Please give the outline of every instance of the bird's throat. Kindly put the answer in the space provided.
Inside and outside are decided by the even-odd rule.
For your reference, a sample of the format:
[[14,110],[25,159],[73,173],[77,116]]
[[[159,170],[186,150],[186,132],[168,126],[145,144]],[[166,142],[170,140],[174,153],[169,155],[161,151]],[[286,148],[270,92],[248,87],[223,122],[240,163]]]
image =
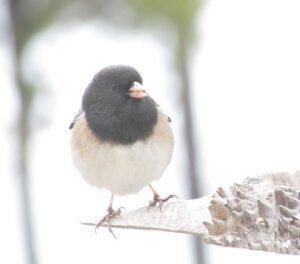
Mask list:
[[108,142],[116,144],[121,144],[125,145],[133,143],[140,140],[146,140],[152,133],[158,119],[158,114],[156,106],[152,99],[150,100],[143,100],[143,102],[133,100],[119,107],[114,112],[106,112],[105,110],[85,113],[89,127],[98,139],[102,142]]

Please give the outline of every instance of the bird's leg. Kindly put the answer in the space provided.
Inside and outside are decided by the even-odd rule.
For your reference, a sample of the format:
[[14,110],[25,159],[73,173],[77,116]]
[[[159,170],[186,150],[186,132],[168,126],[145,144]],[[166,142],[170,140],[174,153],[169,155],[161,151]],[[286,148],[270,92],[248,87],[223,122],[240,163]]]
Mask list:
[[116,237],[111,227],[110,222],[111,219],[117,216],[120,216],[121,212],[121,211],[123,207],[118,208],[117,210],[113,210],[113,207],[112,209],[114,195],[112,193],[111,197],[107,211],[107,213],[95,226],[95,233],[97,229],[97,228],[106,223],[108,227],[109,232],[112,234],[115,239],[116,239]]
[[154,195],[153,200],[149,202],[148,210],[152,207],[157,206],[157,204],[161,212],[162,210],[163,203],[167,202],[169,199],[174,198],[180,198],[176,195],[172,194],[168,196],[165,198],[161,198],[159,194],[156,191],[151,184],[148,184],[149,188],[150,188]]

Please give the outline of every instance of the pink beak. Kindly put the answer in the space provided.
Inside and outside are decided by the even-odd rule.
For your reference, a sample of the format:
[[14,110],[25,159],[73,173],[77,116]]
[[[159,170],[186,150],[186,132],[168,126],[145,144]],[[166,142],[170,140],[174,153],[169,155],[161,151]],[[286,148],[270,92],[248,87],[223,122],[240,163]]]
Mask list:
[[147,96],[147,94],[143,88],[143,87],[140,83],[136,82],[135,81],[131,87],[130,86],[129,93],[130,97],[138,99],[140,99]]

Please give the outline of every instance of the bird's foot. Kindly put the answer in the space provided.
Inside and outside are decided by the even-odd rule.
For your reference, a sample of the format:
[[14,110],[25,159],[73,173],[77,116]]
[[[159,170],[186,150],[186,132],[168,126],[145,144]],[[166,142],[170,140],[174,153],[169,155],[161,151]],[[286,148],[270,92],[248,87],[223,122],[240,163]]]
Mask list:
[[103,224],[107,224],[108,229],[111,234],[112,234],[115,239],[117,239],[117,238],[114,233],[111,227],[110,220],[116,217],[121,217],[122,209],[124,209],[124,207],[121,207],[116,210],[113,210],[110,206],[107,211],[107,213],[95,226],[95,232],[96,232],[98,227],[102,226]]
[[179,199],[180,198],[176,195],[172,194],[168,196],[165,198],[161,198],[158,194],[154,194],[153,200],[151,201],[149,201],[148,210],[148,212],[151,207],[153,207],[158,206],[161,212],[162,212],[162,208],[163,204],[169,200],[170,199],[175,198]]

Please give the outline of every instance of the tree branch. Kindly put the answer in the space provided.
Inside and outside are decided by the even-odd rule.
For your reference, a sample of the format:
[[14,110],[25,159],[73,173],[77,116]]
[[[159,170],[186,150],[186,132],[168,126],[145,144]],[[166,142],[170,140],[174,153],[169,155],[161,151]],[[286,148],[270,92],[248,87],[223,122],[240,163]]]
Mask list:
[[[169,202],[164,205],[161,213],[159,208],[152,208],[148,211],[147,207],[142,208],[122,214],[122,216],[111,220],[111,226],[117,228],[122,228],[165,231],[197,235],[201,235],[206,243],[222,246],[252,249],[288,254],[300,254],[300,171],[292,175],[285,173],[276,173],[268,174],[258,177],[249,177],[241,184],[233,184],[228,191],[220,187],[212,197],[208,196],[197,199]],[[95,222],[83,222],[83,224],[95,226]]]

